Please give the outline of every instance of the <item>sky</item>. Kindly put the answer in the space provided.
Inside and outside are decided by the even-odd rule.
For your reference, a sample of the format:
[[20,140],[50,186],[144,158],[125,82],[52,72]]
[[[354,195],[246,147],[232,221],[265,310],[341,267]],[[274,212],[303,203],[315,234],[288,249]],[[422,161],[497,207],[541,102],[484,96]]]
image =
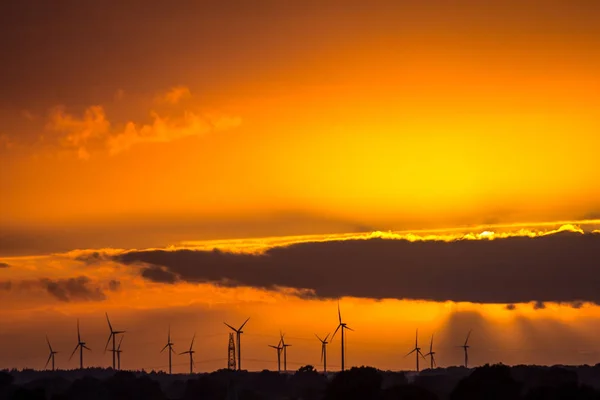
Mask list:
[[[396,370],[414,368],[414,359],[403,357],[412,348],[417,327],[421,346],[428,347],[433,333],[440,366],[457,365],[463,360],[459,346],[472,329],[472,365],[489,363],[594,364],[600,359],[600,344],[594,335],[600,324],[597,263],[600,255],[600,188],[597,184],[600,114],[600,4],[596,1],[435,1],[183,1],[176,4],[139,0],[94,2],[25,0],[0,6],[0,179],[0,319],[11,322],[0,327],[0,368],[43,368],[47,357],[46,333],[59,352],[56,366],[75,369],[77,362],[67,359],[76,343],[77,318],[90,349],[85,364],[108,367],[111,357],[103,352],[108,334],[105,312],[124,335],[124,368],[166,369],[163,347],[170,324],[177,350],[185,351],[195,332],[197,370],[208,371],[226,366],[227,324],[239,325],[250,316],[243,336],[244,368],[258,370],[276,367],[276,354],[268,345],[277,343],[281,330],[290,343],[288,369],[319,362],[320,344],[313,334],[324,336],[336,328],[338,301],[345,321],[356,331],[348,333],[347,363]],[[337,336],[330,345],[329,367],[339,369],[340,343]],[[180,356],[174,369],[184,373],[188,362]]]

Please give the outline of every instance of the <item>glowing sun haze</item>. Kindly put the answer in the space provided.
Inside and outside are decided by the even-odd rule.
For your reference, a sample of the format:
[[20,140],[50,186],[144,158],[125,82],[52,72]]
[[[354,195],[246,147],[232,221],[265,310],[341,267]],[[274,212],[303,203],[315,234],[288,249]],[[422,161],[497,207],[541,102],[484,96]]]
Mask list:
[[[63,353],[74,347],[75,319],[80,316],[92,350],[88,362],[106,366],[109,360],[99,350],[106,339],[105,310],[127,333],[126,368],[164,368],[165,361],[159,353],[171,322],[177,345],[184,346],[196,330],[199,369],[209,370],[225,366],[227,330],[222,321],[236,325],[251,316],[244,336],[248,369],[274,368],[275,358],[268,347],[282,328],[293,343],[289,365],[318,364],[319,345],[312,333],[323,335],[335,328],[337,298],[350,327],[347,358],[351,365],[371,364],[384,369],[411,368],[412,361],[404,358],[418,326],[424,343],[436,331],[440,365],[459,364],[462,356],[454,347],[473,328],[473,363],[597,363],[600,346],[594,335],[600,315],[594,286],[598,280],[600,197],[598,150],[600,146],[600,4],[595,1],[385,1],[191,2],[176,5],[152,1],[64,2],[61,7],[25,0],[0,13],[0,46],[7,56],[0,66],[0,302],[0,317],[13,323],[0,327],[1,367],[41,367],[45,361],[45,331]],[[339,356],[339,343],[333,342],[330,357],[333,369]],[[556,348],[556,340],[572,340],[577,348]],[[57,358],[60,368],[76,365]]]

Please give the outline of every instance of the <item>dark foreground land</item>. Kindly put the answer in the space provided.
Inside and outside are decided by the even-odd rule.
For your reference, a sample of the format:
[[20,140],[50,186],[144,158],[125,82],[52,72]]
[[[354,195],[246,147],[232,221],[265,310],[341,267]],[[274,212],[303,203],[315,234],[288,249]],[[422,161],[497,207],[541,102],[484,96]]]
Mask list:
[[394,399],[417,400],[497,400],[535,400],[548,399],[557,400],[600,399],[600,364],[593,366],[581,366],[577,367],[557,366],[552,367],[488,365],[476,369],[454,368],[427,370],[417,375],[410,373],[380,371],[369,367],[352,368],[351,370],[326,376],[317,372],[310,366],[303,367],[293,374],[280,374],[268,371],[258,372],[239,372],[223,370],[208,374],[182,375],[167,375],[163,373],[129,372],[115,372],[109,369],[89,369],[78,371],[62,371],[50,372],[26,370],[22,371],[0,371],[0,399],[21,400],[35,399],[70,400],[138,399],[143,400],[189,399],[224,400],[230,399],[249,400],[303,399],[308,400],[389,400]]

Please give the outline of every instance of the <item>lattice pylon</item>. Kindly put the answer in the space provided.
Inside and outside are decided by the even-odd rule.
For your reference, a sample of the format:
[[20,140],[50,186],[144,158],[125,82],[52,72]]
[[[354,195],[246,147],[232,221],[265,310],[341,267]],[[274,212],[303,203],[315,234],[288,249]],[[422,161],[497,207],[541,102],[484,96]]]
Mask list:
[[236,370],[236,353],[234,337],[233,333],[229,334],[228,355],[228,364],[227,368],[230,370]]

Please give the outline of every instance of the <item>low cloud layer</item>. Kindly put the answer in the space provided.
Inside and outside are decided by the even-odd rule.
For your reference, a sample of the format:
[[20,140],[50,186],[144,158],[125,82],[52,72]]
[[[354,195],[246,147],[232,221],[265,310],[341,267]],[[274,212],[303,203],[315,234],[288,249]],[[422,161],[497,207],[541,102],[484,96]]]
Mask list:
[[101,301],[106,299],[106,296],[103,290],[97,285],[91,282],[90,278],[83,276],[78,276],[80,277],[54,280],[48,279],[42,279],[40,282],[50,295],[61,301],[67,302],[72,301]]
[[598,259],[600,261],[600,234],[562,233],[535,238],[521,237],[491,240],[427,241],[418,242],[378,239],[299,243],[284,247],[272,248],[261,254],[231,253],[217,250],[209,251],[183,250],[170,251],[156,250],[126,252],[112,257],[117,262],[140,267],[143,278],[156,282],[171,283],[179,281],[216,284],[230,287],[245,286],[274,290],[281,288],[308,289],[318,298],[334,298],[345,296],[380,299],[386,298],[485,303],[513,303],[536,302],[538,308],[543,308],[544,301],[577,304],[584,302],[600,303]]
[[9,268],[10,266],[10,265],[6,263],[0,262],[0,268]]
[[119,290],[121,286],[120,280],[111,280],[106,284],[93,280],[86,276],[72,277],[74,278],[56,279],[42,278],[38,280],[0,281],[0,290],[7,291],[38,291],[41,289],[56,299],[63,302],[88,301],[104,301],[107,297],[105,293],[107,291],[115,292]]

